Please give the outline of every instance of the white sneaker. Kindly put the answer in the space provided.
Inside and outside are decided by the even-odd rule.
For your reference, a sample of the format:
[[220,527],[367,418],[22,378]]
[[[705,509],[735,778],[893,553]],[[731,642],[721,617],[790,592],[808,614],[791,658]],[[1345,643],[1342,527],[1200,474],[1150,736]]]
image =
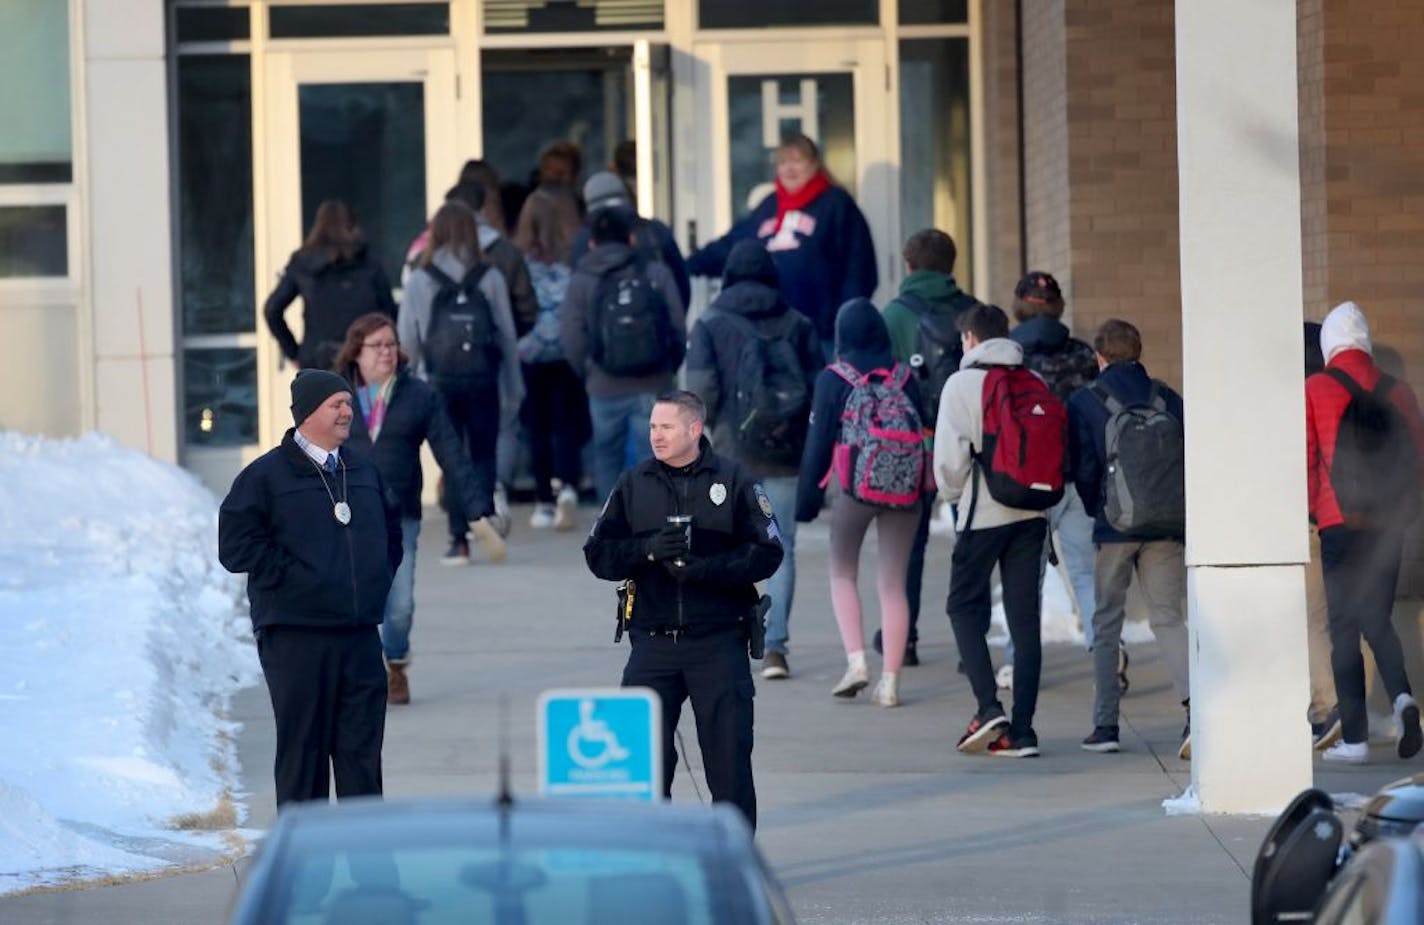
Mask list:
[[900,700],[898,694],[898,677],[886,675],[880,678],[875,687],[870,698],[872,703],[887,708],[892,708],[900,705]]
[[506,488],[502,485],[496,484],[493,493],[493,500],[494,512],[490,519],[492,525],[501,538],[507,538],[510,532],[512,523],[510,513]]
[[491,517],[484,517],[470,523],[471,533],[480,545],[487,559],[494,563],[504,562],[507,552],[505,541],[491,521]]
[[532,529],[550,529],[556,525],[556,517],[554,505],[546,503],[536,503],[529,522]]
[[575,518],[578,505],[578,496],[576,490],[571,486],[564,486],[560,491],[557,499],[553,522],[554,529],[562,531],[572,530],[575,525]]
[[1011,690],[1013,686],[1013,677],[1014,673],[1012,664],[1006,664],[1000,668],[996,674],[996,684],[999,689],[1007,690]]
[[1424,743],[1424,733],[1421,729],[1420,707],[1410,694],[1400,694],[1395,700],[1393,710],[1396,738],[1397,753],[1400,758],[1411,758],[1419,753]]
[[1352,764],[1365,764],[1369,758],[1368,743],[1349,743],[1342,740],[1324,751],[1321,756],[1323,760],[1327,761]]
[[868,672],[863,666],[849,666],[842,678],[832,690],[833,696],[844,698],[853,698],[863,689],[869,685]]

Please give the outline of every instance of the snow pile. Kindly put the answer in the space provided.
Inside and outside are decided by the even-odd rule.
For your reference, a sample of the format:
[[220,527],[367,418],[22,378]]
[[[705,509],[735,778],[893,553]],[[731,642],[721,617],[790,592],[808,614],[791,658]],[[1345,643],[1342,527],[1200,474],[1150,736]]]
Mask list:
[[0,629],[6,642],[7,668],[0,676],[0,726],[7,744],[0,752],[0,893],[81,879],[151,871],[172,863],[191,863],[232,848],[226,840],[241,814],[230,793],[238,774],[234,742],[237,725],[223,719],[230,696],[259,677],[238,578],[225,572],[216,561],[216,501],[191,475],[95,436],[65,442],[0,432]]

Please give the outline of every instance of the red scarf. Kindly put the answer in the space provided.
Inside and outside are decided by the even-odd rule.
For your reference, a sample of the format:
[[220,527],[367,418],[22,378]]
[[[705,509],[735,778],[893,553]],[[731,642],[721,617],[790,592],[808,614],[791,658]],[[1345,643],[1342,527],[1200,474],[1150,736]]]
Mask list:
[[824,171],[819,171],[794,193],[787,191],[779,178],[775,183],[775,193],[777,201],[777,211],[773,233],[780,230],[784,217],[788,212],[802,209],[807,206],[819,196],[830,188],[830,181]]

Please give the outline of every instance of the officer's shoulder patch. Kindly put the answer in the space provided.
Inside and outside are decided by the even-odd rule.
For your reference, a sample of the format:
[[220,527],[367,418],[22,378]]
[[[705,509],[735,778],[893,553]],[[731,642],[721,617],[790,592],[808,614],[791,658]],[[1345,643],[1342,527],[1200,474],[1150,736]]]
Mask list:
[[765,516],[769,519],[773,517],[773,507],[761,483],[759,482],[753,484],[753,491],[759,507]]

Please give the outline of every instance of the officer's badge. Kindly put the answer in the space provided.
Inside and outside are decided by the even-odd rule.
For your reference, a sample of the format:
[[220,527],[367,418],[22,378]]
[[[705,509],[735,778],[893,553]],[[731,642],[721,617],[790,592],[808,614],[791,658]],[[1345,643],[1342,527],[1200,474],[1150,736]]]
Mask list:
[[759,508],[768,519],[773,518],[773,508],[768,496],[760,483],[754,484],[754,494],[757,500]]
[[713,504],[719,506],[725,502],[727,497],[727,491],[726,487],[723,483],[717,482],[712,485],[709,491],[709,497]]

